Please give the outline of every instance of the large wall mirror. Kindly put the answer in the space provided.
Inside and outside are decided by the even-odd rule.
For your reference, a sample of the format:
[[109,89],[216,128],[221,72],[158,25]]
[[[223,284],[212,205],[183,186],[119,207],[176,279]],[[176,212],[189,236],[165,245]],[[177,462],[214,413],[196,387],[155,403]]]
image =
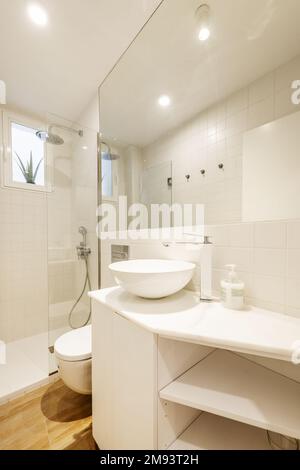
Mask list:
[[205,207],[205,223],[216,224],[250,221],[300,218],[300,199],[297,193],[300,179],[300,109],[296,81],[300,79],[300,0],[207,0],[165,0],[100,87],[100,123],[102,138],[119,154],[119,194],[127,194],[131,202],[155,203],[202,203]]

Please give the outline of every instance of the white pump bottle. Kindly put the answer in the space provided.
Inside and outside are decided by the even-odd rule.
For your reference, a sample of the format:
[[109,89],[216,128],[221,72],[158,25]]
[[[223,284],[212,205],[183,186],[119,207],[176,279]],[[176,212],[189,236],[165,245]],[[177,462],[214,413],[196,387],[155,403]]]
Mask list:
[[245,287],[244,282],[238,279],[236,271],[236,265],[231,264],[225,266],[228,270],[227,278],[221,281],[221,290],[222,294],[221,295],[222,303],[225,308],[237,310],[242,310],[244,307],[244,291]]

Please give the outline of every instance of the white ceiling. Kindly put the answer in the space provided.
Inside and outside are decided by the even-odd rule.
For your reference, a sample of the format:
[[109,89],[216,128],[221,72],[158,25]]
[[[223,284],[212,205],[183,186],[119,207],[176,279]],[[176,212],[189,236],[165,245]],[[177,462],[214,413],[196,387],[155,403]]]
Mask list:
[[27,6],[32,1],[22,0],[0,0],[0,78],[7,83],[8,104],[40,114],[52,113],[75,121],[96,92],[98,86],[159,3],[161,0],[37,0],[33,3],[39,3],[48,11],[49,22],[46,28],[37,27],[28,19]]
[[[143,146],[150,143],[214,103],[224,98],[296,56],[300,51],[300,0],[206,0],[211,8],[211,19],[212,33],[209,41],[202,43],[197,39],[197,25],[195,21],[195,10],[204,0],[165,0],[133,45],[127,52],[101,88],[100,110],[101,114],[101,130],[107,138],[114,137],[122,142]],[[157,99],[162,94],[169,94],[172,99],[172,107],[162,110],[157,104]]]

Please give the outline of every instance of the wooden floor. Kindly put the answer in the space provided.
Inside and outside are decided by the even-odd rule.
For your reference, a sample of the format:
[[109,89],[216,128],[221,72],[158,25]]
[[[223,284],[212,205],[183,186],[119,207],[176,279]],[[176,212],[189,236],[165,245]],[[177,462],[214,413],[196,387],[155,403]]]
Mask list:
[[0,407],[0,450],[96,450],[96,446],[92,436],[91,397],[78,394],[68,389],[62,382],[58,381],[23,396]]

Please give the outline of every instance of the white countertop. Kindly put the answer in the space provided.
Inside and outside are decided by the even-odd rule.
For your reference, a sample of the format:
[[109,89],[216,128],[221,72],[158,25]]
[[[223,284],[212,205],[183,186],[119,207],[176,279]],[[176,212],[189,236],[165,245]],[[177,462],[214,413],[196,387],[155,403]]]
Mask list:
[[91,298],[105,305],[118,314],[152,333],[168,338],[239,352],[288,361],[292,362],[292,354],[295,348],[295,343],[299,342],[298,348],[300,352],[300,319],[254,307],[248,307],[242,311],[237,311],[226,309],[219,303],[211,303],[199,302],[198,296],[191,292],[184,290],[170,297],[157,300],[150,300],[139,298],[127,293],[118,286],[89,293]]

